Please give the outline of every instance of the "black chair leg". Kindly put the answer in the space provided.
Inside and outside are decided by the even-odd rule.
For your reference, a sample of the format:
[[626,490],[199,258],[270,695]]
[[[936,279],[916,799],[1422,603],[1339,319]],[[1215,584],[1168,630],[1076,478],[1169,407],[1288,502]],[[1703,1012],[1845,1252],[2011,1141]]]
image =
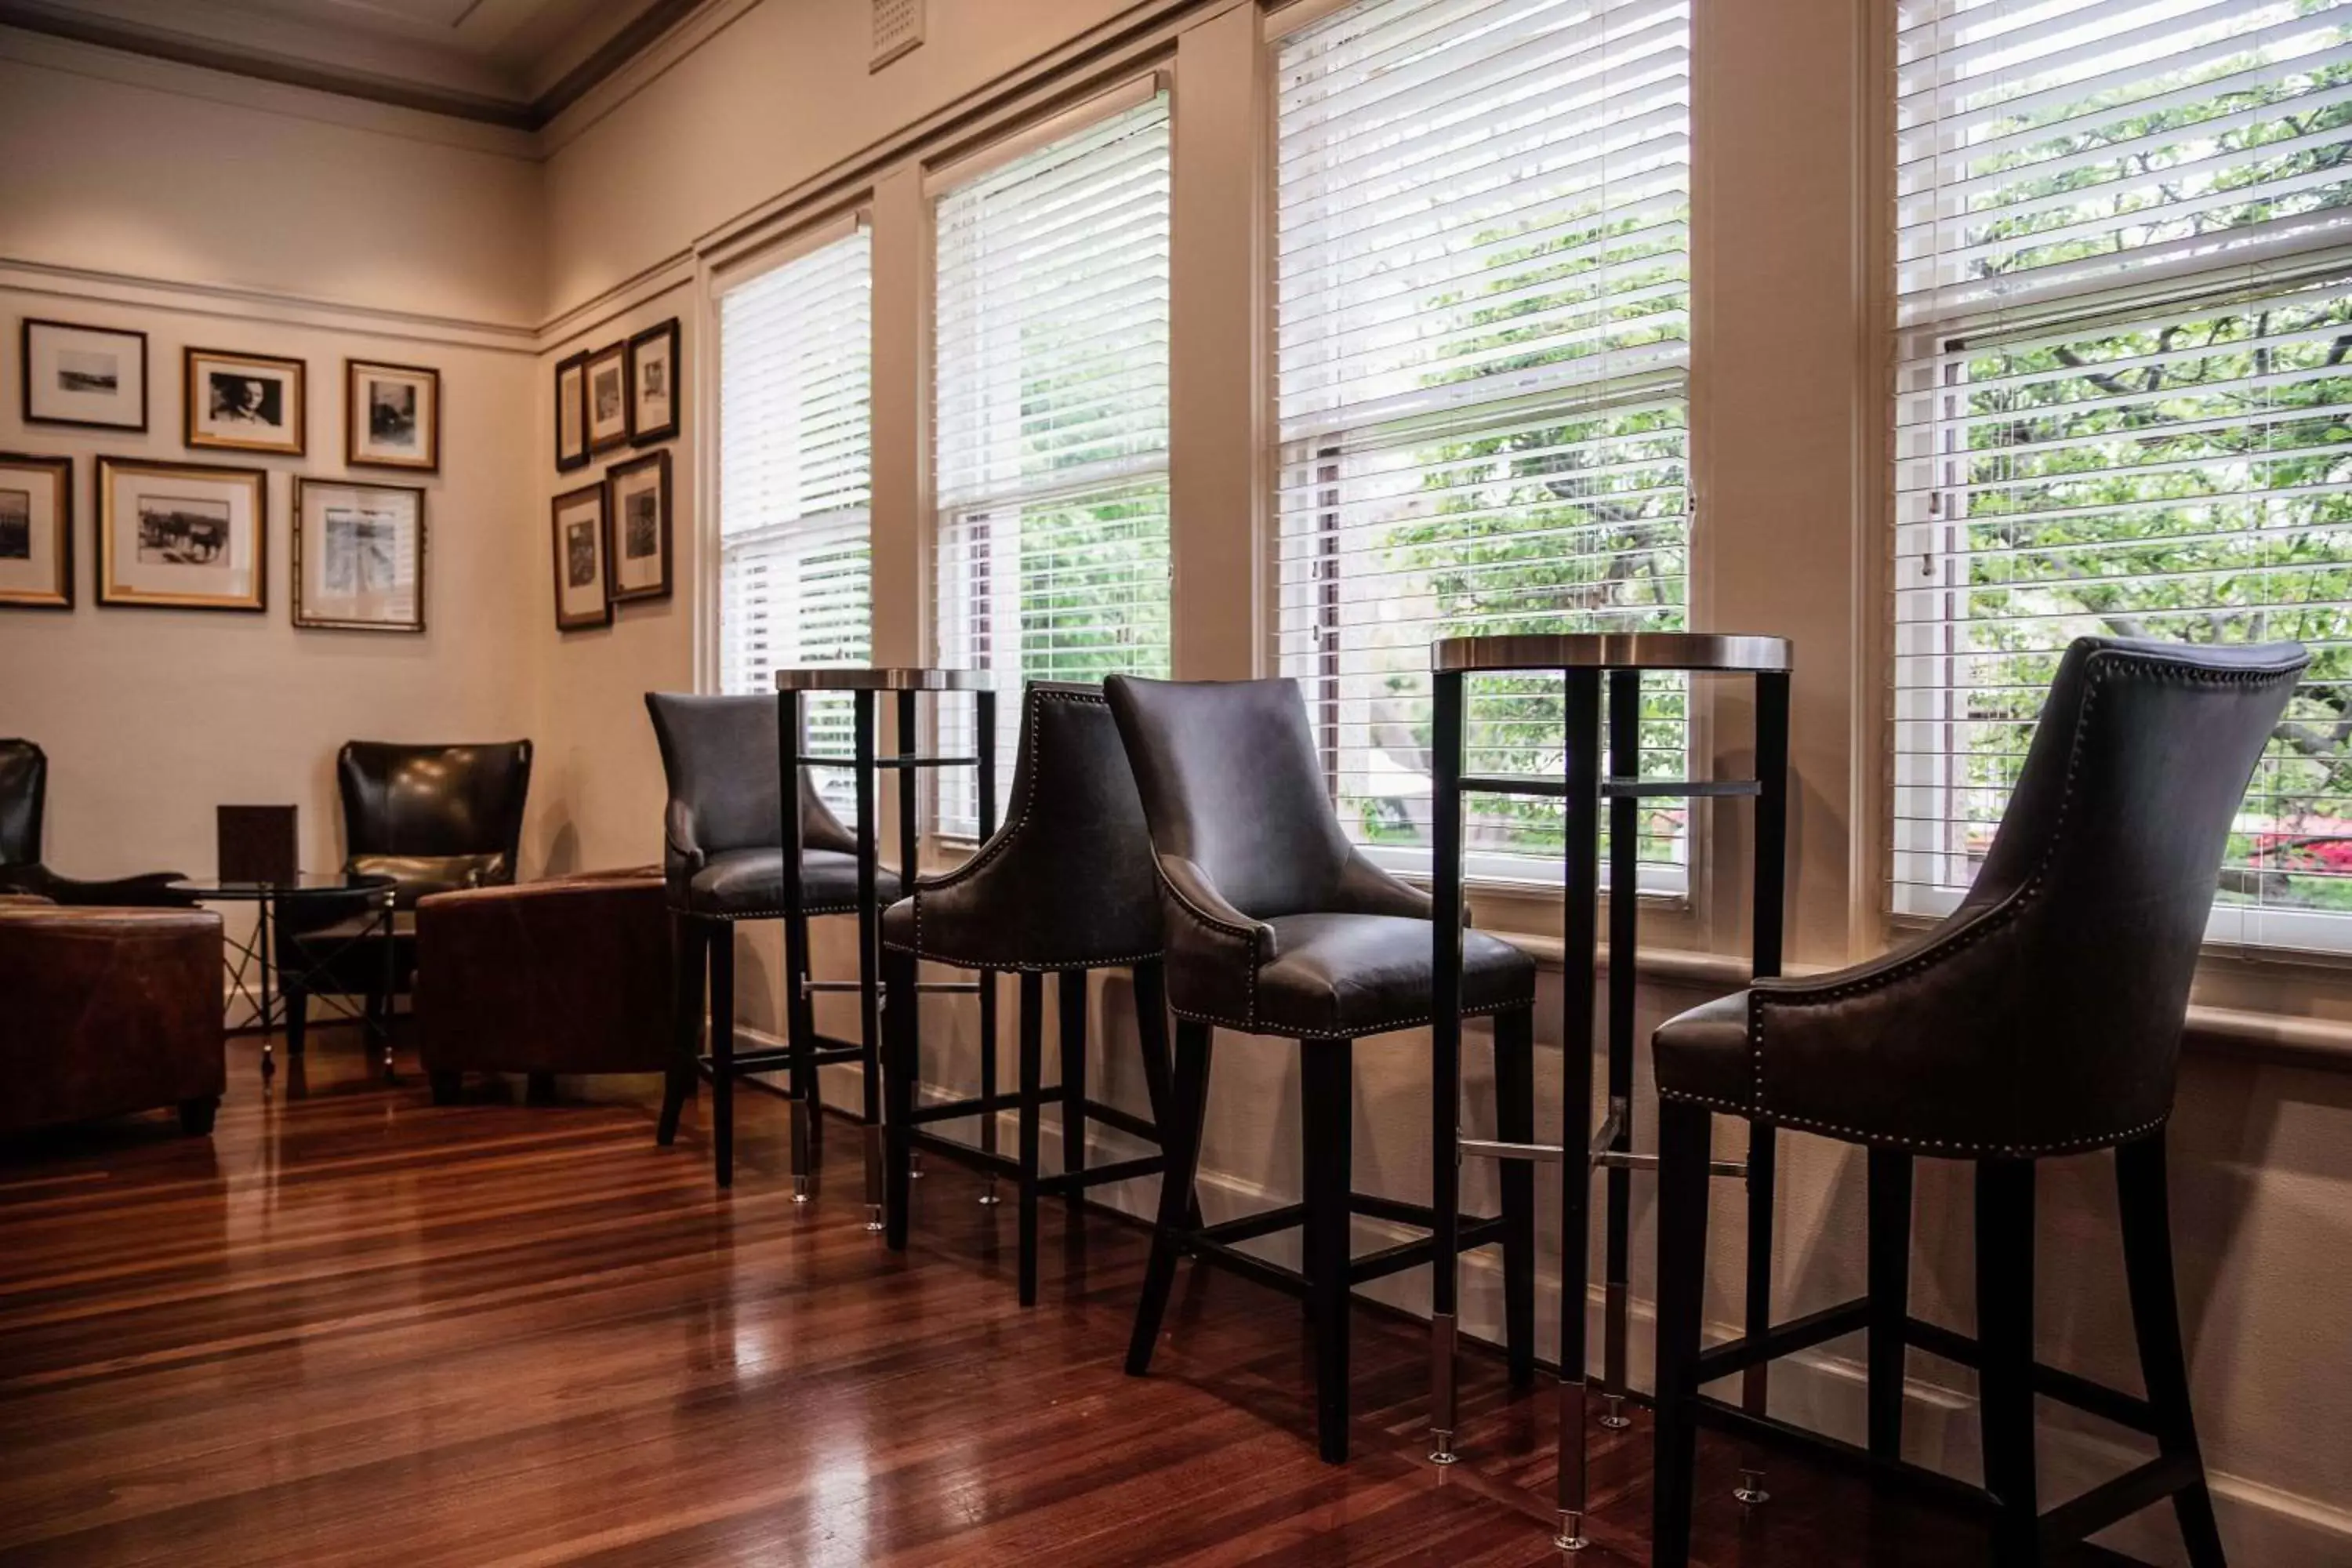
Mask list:
[[733,1062],[734,1016],[734,934],[731,926],[722,925],[711,933],[709,949],[712,1081],[712,1137],[717,1185],[730,1188],[734,1164],[732,1114],[735,1071]]
[[[1132,980],[1147,1096],[1163,1154],[1167,1152],[1174,1124],[1170,1041],[1164,973],[1160,960],[1150,960],[1133,966]],[[1185,1223],[1188,1228],[1197,1228],[1201,1223],[1196,1194],[1192,1197]]]
[[1344,1464],[1349,1452],[1352,1128],[1352,1042],[1345,1040],[1302,1040],[1301,1062],[1306,1259],[1314,1339],[1319,1452],[1326,1464]]
[[1874,1456],[1889,1460],[1900,1458],[1903,1417],[1908,1279],[1914,1157],[1899,1150],[1872,1149],[1868,1154],[1868,1446]]
[[186,1136],[205,1136],[213,1132],[219,1101],[218,1095],[183,1100],[177,1106],[180,1126]]
[[1024,1307],[1034,1305],[1037,1293],[1037,1239],[1042,1082],[1042,1047],[1043,974],[1033,970],[1020,973],[1018,994],[1019,1074],[1018,1195],[1018,1300]]
[[1128,1374],[1139,1376],[1148,1373],[1172,1287],[1178,1258],[1195,1211],[1194,1187],[1211,1068],[1212,1027],[1207,1024],[1181,1019],[1176,1024],[1174,1056],[1168,1110],[1160,1124],[1166,1162],[1150,1253],[1126,1363]]
[[702,1027],[703,983],[707,966],[708,936],[702,923],[680,915],[672,919],[672,952],[674,993],[672,1062],[666,1075],[664,1100],[657,1126],[657,1146],[673,1145],[685,1103],[694,1096],[699,1075],[698,1063]]
[[[1535,1367],[1535,1171],[1527,1161],[1500,1162],[1499,1181],[1504,1235],[1505,1325],[1510,1382],[1516,1388],[1533,1385]],[[1507,1142],[1534,1142],[1534,1020],[1532,1008],[1497,1014],[1494,1025],[1497,1137]]]
[[2223,1568],[2225,1558],[2195,1431],[2178,1307],[2169,1219],[2165,1132],[2158,1132],[2116,1147],[2116,1168],[2126,1274],[2144,1383],[2158,1422],[2160,1453],[2194,1459],[2200,1471],[2197,1482],[2172,1494],[2175,1512],[2192,1568]]
[[2030,1160],[1982,1160],[1977,1163],[1976,1274],[1981,1439],[1985,1483],[1997,1505],[1992,1526],[1992,1558],[2005,1568],[2033,1568],[2041,1563],[2033,1426],[2034,1163]]
[[882,954],[882,977],[886,998],[883,1016],[885,1065],[886,1244],[892,1251],[904,1251],[908,1242],[912,1173],[912,1122],[919,1061],[918,964],[913,953],[886,947]]
[[[1063,1165],[1065,1173],[1075,1174],[1085,1170],[1087,1141],[1087,975],[1084,970],[1066,970],[1059,973],[1056,984],[1061,1081]],[[1075,1222],[1083,1208],[1084,1192],[1078,1184],[1066,1184],[1066,1204]]]
[[428,1086],[432,1103],[441,1107],[454,1106],[461,1101],[463,1079],[461,1072],[444,1070],[428,1071]]
[[1655,1568],[1686,1568],[1689,1559],[1695,1487],[1696,1433],[1694,1375],[1701,1348],[1701,1320],[1706,1263],[1712,1114],[1703,1106],[1662,1098],[1659,1103],[1658,1237],[1653,1563]]
[[784,921],[786,1043],[790,1057],[789,1086],[791,1097],[790,1160],[795,1203],[806,1203],[812,1195],[814,1180],[822,1160],[821,1142],[822,1101],[814,1062],[814,1004],[803,986],[809,973],[810,935],[805,917],[788,916]]
[[289,1058],[299,1058],[303,1055],[306,1042],[308,990],[302,986],[285,981],[281,970],[280,1000],[284,1014],[287,1050]]

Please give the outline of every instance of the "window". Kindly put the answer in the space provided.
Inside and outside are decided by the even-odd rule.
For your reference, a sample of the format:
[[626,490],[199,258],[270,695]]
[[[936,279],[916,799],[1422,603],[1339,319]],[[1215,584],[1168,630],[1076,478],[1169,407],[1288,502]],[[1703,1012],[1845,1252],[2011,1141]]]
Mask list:
[[[778,668],[866,662],[870,656],[869,442],[870,272],[868,237],[859,228],[727,289],[720,297],[720,688],[728,693],[767,693]],[[847,753],[850,709],[844,699],[819,698],[808,704],[813,745]],[[829,796],[847,774],[825,778]]]
[[2352,6],[2305,0],[1903,0],[1898,50],[1898,313],[1894,906],[1900,914],[1946,913],[1967,889],[2004,809],[2060,651],[2083,633],[2231,643],[2294,637],[2312,647],[2315,660],[2255,777],[2231,840],[2211,934],[2221,941],[2352,948]]
[[[937,648],[940,663],[1003,670],[1014,689],[1023,679],[1097,680],[1112,672],[1167,676],[1170,651],[1168,459],[1170,125],[1168,98],[1155,90],[1145,100],[952,185],[936,202]],[[950,769],[939,776],[942,828],[968,836],[978,826],[970,773]],[[1000,788],[1009,788],[1017,706],[1005,703],[999,718]],[[969,720],[960,706],[942,711],[942,749],[955,752]]]
[[[1351,834],[1398,869],[1427,868],[1430,790],[1429,643],[1456,635],[1681,628],[1687,601],[1689,0],[1374,0],[1301,28],[1278,46],[1276,202],[1279,624],[1282,669],[1301,679],[1316,718],[1335,800]],[[1473,681],[1467,760],[1473,773],[1559,773],[1564,766],[1562,692],[1556,678]],[[1563,841],[1560,801],[1472,796],[1465,817],[1467,864],[1474,876],[1557,879]],[[1685,688],[1656,679],[1643,690],[1643,772],[1685,772]],[[1687,833],[1680,802],[1655,802],[1642,822],[1643,887],[1682,887]]]

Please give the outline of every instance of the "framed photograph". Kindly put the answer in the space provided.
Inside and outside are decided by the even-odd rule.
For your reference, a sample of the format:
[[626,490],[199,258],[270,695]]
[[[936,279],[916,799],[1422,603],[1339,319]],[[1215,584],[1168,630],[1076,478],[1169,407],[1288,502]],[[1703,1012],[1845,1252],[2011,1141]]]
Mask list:
[[586,465],[590,460],[587,434],[588,407],[586,365],[591,355],[584,350],[557,363],[554,374],[555,461],[558,471],[568,471]]
[[437,369],[352,360],[346,360],[346,458],[348,464],[437,471],[439,465],[440,376]]
[[423,488],[299,479],[295,480],[293,545],[293,622],[296,626],[415,633],[424,632],[425,493]]
[[681,391],[679,381],[679,321],[674,317],[629,338],[626,360],[626,392],[629,413],[629,435],[633,444],[643,445],[677,437],[680,427]]
[[616,602],[668,597],[671,592],[671,458],[665,449],[614,466],[606,475],[611,536],[607,546],[611,570],[611,598]]
[[625,343],[616,342],[589,355],[584,367],[588,404],[587,423],[589,452],[600,453],[628,443],[630,428],[626,368],[628,356]]
[[73,462],[69,457],[39,457],[0,453],[0,608],[71,608],[73,601],[72,563]]
[[299,360],[188,347],[184,352],[184,443],[192,448],[205,447],[299,456],[306,451],[306,363]]
[[101,605],[260,612],[266,608],[267,473],[261,469],[110,457],[98,458],[98,602]]
[[22,325],[22,410],[25,422],[143,432],[148,428],[147,338],[142,331],[92,327],[29,318]]
[[606,563],[607,526],[605,485],[598,482],[556,496],[551,502],[552,551],[556,623],[559,632],[611,625],[613,615]]

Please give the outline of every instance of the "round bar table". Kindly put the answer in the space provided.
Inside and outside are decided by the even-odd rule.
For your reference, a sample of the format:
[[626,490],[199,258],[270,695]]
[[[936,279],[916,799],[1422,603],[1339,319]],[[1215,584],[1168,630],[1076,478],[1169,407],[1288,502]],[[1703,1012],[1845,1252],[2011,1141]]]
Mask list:
[[[972,766],[977,772],[979,840],[984,843],[995,828],[996,672],[966,668],[828,666],[776,670],[781,778],[795,781],[802,768],[848,769],[855,778],[858,976],[855,982],[803,980],[787,998],[787,1038],[794,1085],[808,1087],[793,1100],[791,1154],[796,1194],[806,1195],[812,1176],[817,1066],[853,1059],[861,1063],[863,1146],[869,1231],[885,1229],[880,1011],[886,1002],[880,980],[877,791],[879,773],[895,771],[898,780],[898,831],[902,888],[911,891],[919,866],[918,773],[928,769]],[[809,952],[808,917],[801,913],[803,845],[796,787],[786,787],[782,836],[786,976],[803,975]],[[953,756],[919,754],[915,745],[919,695],[975,694],[974,754]],[[852,751],[847,756],[808,751],[804,701],[811,693],[847,692],[853,704]],[[814,1031],[814,994],[832,990],[855,990],[860,997],[860,1036],[853,1047],[820,1042]],[[995,999],[992,987],[967,982],[929,988],[977,991],[981,1011],[982,1096],[992,1097],[995,1087]],[[884,692],[896,694],[896,754],[877,754],[876,700]],[[984,1118],[982,1136],[993,1152],[994,1118]]]
[[370,1038],[382,1048],[382,1066],[387,1080],[394,1077],[389,1003],[395,973],[394,879],[386,874],[341,872],[298,872],[291,881],[182,879],[168,886],[203,903],[252,902],[257,916],[249,939],[224,942],[224,966],[230,983],[229,1007],[245,989],[248,972],[257,964],[261,994],[244,1029],[258,1029],[264,1041],[260,1068],[266,1081],[275,1074],[275,1028],[284,1014],[283,973],[273,990],[273,929],[284,924],[288,909],[334,903],[372,911],[375,916],[362,931],[340,941],[306,967],[306,975],[328,973],[343,954],[373,939],[383,944],[385,1011],[381,1017],[364,1012],[355,1015],[331,992],[317,993],[347,1017],[358,1016]]
[[[1775,636],[1640,631],[1444,638],[1432,647],[1434,691],[1433,869],[1434,1213],[1440,1217],[1433,1291],[1433,1459],[1450,1464],[1455,1426],[1454,1351],[1457,1303],[1453,1225],[1463,1156],[1561,1163],[1559,1547],[1580,1551],[1587,1503],[1585,1453],[1591,1173],[1606,1170],[1602,1390],[1608,1426],[1625,1426],[1631,1171],[1654,1167],[1655,1155],[1633,1152],[1632,1100],[1634,1075],[1639,806],[1645,798],[1755,797],[1753,973],[1776,975],[1781,961],[1791,644]],[[1565,802],[1562,1043],[1564,1131],[1559,1147],[1459,1137],[1463,797],[1471,794],[1551,797]],[[1645,779],[1640,770],[1641,681],[1651,671],[1748,676],[1754,682],[1756,775],[1727,780]],[[1470,776],[1464,772],[1465,677],[1493,674],[1556,674],[1565,679],[1565,776]],[[1774,1131],[1758,1123],[1746,1163],[1718,1163],[1716,1174],[1745,1177],[1748,1194],[1747,1321],[1750,1334],[1769,1329]],[[1605,1111],[1597,1129],[1591,1123],[1601,812],[1605,800],[1610,819],[1610,909]],[[1747,1373],[1742,1404],[1760,1412],[1767,1393],[1761,1365]],[[1604,773],[1601,701],[1605,679],[1609,700]],[[1742,1489],[1763,1498],[1747,1477]]]

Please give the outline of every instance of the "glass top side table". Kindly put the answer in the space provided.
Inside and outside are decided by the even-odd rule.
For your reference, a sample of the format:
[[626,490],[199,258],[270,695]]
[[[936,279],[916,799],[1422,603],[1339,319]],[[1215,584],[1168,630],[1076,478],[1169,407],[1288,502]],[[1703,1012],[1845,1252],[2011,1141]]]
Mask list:
[[[247,938],[225,941],[223,963],[230,983],[229,1009],[247,993],[247,977],[257,968],[260,993],[241,1029],[258,1029],[263,1038],[261,1070],[266,1081],[275,1074],[275,1028],[284,1016],[283,974],[277,974],[274,934],[293,910],[297,925],[309,926],[308,914],[335,908],[373,916],[359,931],[325,948],[302,967],[304,976],[327,973],[345,954],[373,940],[383,943],[385,996],[391,995],[396,956],[394,944],[394,879],[387,874],[337,872],[299,872],[291,880],[252,880],[191,878],[173,881],[170,887],[204,903],[252,902],[257,908],[257,921]],[[346,1016],[360,1020],[373,1043],[381,1047],[383,1068],[388,1079],[394,1074],[389,1011],[380,1017],[363,1010],[354,1013],[331,991],[315,993]]]
[[[1602,1393],[1609,1405],[1602,1424],[1622,1427],[1629,1301],[1630,1173],[1656,1161],[1632,1149],[1638,898],[1623,895],[1637,886],[1640,804],[1657,798],[1753,797],[1757,802],[1753,877],[1753,970],[1760,977],[1780,972],[1785,888],[1788,736],[1792,646],[1780,637],[1683,632],[1474,636],[1433,644],[1433,925],[1434,1209],[1440,1223],[1433,1292],[1433,1459],[1450,1464],[1456,1421],[1454,1368],[1457,1303],[1454,1226],[1461,1157],[1552,1161],[1561,1163],[1561,1283],[1558,1547],[1580,1551],[1588,1500],[1585,1457],[1591,1173],[1606,1170]],[[1470,794],[1558,798],[1565,804],[1562,1058],[1563,1145],[1519,1144],[1459,1137],[1464,800]],[[1756,775],[1720,780],[1643,778],[1640,765],[1641,678],[1653,671],[1748,677],[1755,691]],[[1562,776],[1465,774],[1465,678],[1505,674],[1559,674],[1565,683],[1566,754]],[[1770,1127],[1754,1127],[1748,1161],[1718,1164],[1717,1174],[1746,1178],[1748,1222],[1746,1315],[1751,1334],[1769,1325],[1774,1142]],[[1605,801],[1610,823],[1610,910],[1605,1113],[1591,1126],[1601,813]],[[1747,1373],[1742,1403],[1760,1412],[1766,1393],[1761,1366]],[[1604,774],[1601,698],[1605,681],[1609,700]]]

